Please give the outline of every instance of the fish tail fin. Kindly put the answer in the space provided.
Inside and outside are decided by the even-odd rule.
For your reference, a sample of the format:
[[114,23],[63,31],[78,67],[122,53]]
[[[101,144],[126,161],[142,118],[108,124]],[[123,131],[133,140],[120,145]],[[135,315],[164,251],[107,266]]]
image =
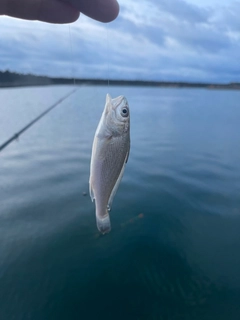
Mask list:
[[111,227],[110,218],[108,211],[107,210],[104,216],[100,215],[97,214],[96,216],[97,226],[99,231],[103,234],[109,233],[111,231]]

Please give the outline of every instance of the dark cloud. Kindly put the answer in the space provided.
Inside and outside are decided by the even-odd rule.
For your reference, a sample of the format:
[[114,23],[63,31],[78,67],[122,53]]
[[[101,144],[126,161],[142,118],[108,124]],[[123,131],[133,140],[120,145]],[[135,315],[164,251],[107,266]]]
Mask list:
[[209,25],[194,26],[190,25],[184,25],[181,29],[177,29],[174,33],[173,36],[176,40],[184,45],[186,45],[192,49],[197,51],[201,50],[207,52],[217,52],[223,49],[225,49],[231,45],[231,41],[229,37],[225,34],[224,34],[219,31],[213,26],[209,24]]
[[230,31],[235,31],[239,33],[240,31],[240,3],[239,1],[235,1],[226,7],[225,7],[220,10],[219,11],[217,16],[216,17],[216,23],[219,25],[220,29],[224,29]]
[[47,74],[53,76],[70,76],[94,78],[141,79],[155,80],[212,81],[217,82],[240,81],[240,66],[239,62],[240,50],[240,1],[231,1],[223,7],[218,6],[202,7],[180,0],[153,0],[138,2],[131,0],[122,0],[122,8],[119,18],[110,24],[104,25],[90,20],[82,16],[79,21],[69,27],[30,22],[4,18],[0,22],[1,33],[0,40],[0,54],[1,70],[8,69],[23,72],[33,72],[39,74]]
[[184,22],[186,21],[194,24],[207,22],[210,16],[210,13],[208,9],[201,8],[195,5],[190,4],[182,0],[165,0],[157,1],[151,0],[154,6],[160,10],[173,16],[178,20]]

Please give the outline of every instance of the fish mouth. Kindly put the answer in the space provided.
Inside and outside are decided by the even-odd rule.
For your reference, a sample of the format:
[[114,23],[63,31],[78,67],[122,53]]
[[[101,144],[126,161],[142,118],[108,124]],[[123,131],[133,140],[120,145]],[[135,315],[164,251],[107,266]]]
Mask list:
[[111,98],[110,94],[107,94],[106,99],[105,109],[104,110],[105,114],[108,114],[112,110],[116,111],[116,109],[120,106],[128,106],[128,103],[126,98],[122,95],[117,97],[113,99]]
[[114,110],[116,110],[117,107],[122,105],[123,106],[127,104],[126,98],[125,97],[121,95],[122,96],[115,97],[117,98],[112,99],[112,105]]

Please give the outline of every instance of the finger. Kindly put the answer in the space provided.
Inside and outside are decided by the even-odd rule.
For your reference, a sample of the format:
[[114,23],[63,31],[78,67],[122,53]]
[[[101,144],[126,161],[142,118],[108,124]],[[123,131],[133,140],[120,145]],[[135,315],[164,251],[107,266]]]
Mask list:
[[118,16],[119,10],[119,5],[117,1],[115,0],[61,0],[70,4],[84,14],[92,18],[101,22],[109,22],[113,20]]
[[79,10],[65,3],[61,2],[57,0],[21,0],[23,1],[17,0],[0,0],[0,14],[3,14],[18,18],[30,20],[38,20],[51,23],[58,23],[60,24],[73,22],[77,20],[79,16]]

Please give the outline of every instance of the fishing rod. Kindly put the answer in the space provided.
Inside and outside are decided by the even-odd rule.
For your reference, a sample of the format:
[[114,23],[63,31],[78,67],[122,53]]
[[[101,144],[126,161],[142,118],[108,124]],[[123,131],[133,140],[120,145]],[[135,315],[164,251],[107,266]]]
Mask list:
[[54,108],[66,99],[76,91],[78,89],[74,89],[66,95],[64,96],[48,108],[33,120],[29,123],[26,126],[16,133],[14,135],[1,145],[0,146],[0,151],[1,151],[5,148],[13,141],[18,139],[20,135],[28,129],[35,123],[39,120]]

